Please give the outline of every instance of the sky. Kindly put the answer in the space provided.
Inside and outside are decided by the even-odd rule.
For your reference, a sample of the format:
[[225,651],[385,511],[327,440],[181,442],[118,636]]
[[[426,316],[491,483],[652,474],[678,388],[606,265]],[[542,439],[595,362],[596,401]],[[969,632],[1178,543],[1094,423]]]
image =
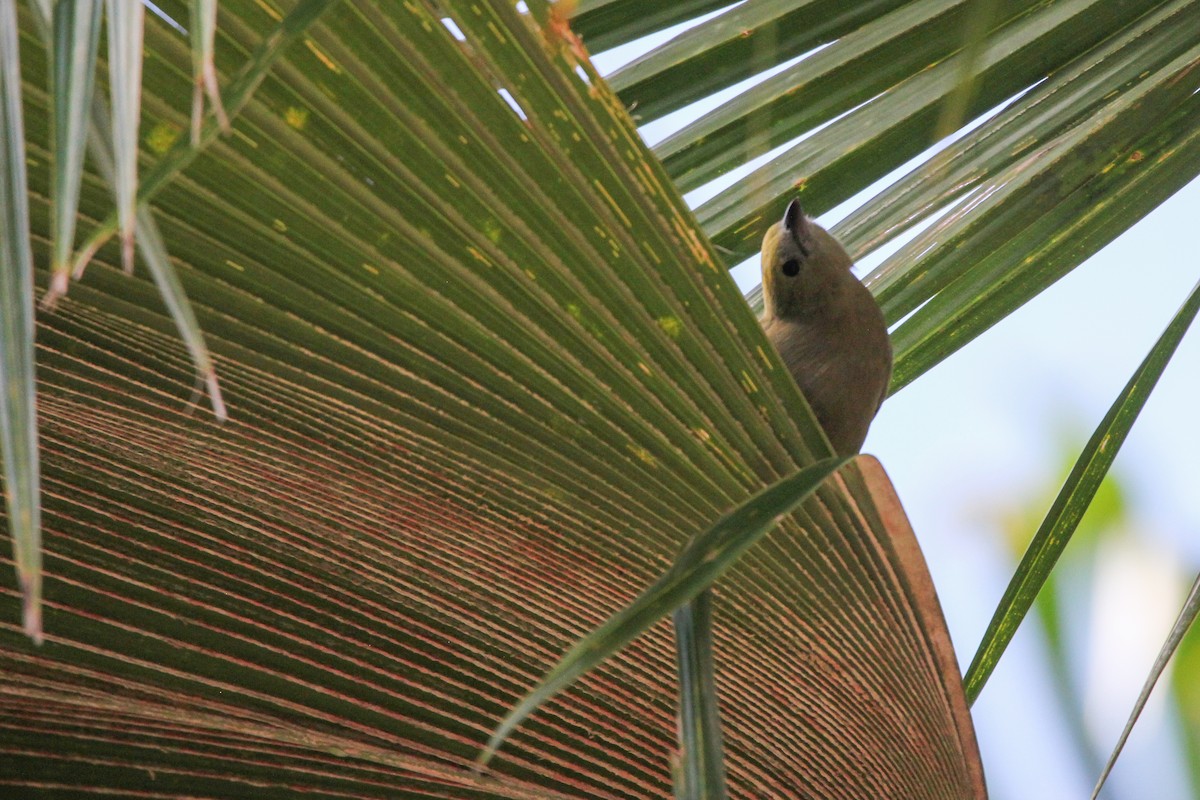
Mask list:
[[[1017,505],[1058,489],[1066,436],[1074,435],[1074,457],[1200,276],[1193,250],[1183,239],[1200,205],[1200,182],[1194,182],[1075,271],[885,404],[864,447],[879,457],[891,475],[925,551],[961,661],[968,661],[1012,572],[1012,556],[1000,545],[1001,527],[980,510],[1011,498]],[[1094,734],[1105,750],[1114,743],[1145,676],[1180,607],[1200,559],[1200,508],[1194,446],[1200,435],[1195,399],[1200,371],[1200,337],[1193,331],[1182,343],[1112,467],[1129,493],[1139,541],[1110,553],[1096,597],[1118,600],[1115,611],[1091,610],[1112,627],[1099,641],[1085,642],[1081,677],[1105,691],[1092,691]],[[1054,702],[1049,693],[1037,630],[1025,625],[974,709],[995,798],[1087,797],[1094,777],[1067,766]],[[1159,783],[1154,798],[1187,797],[1184,784],[1164,785],[1173,771],[1147,749],[1174,748],[1159,729],[1164,722],[1153,708],[1137,729],[1114,777],[1114,797],[1143,795],[1128,789],[1151,769]],[[1032,687],[1040,699],[1017,698]],[[1007,772],[1026,773],[1029,781]]]
[[[1004,544],[1002,513],[1022,510],[1040,520],[1076,455],[1200,277],[1200,266],[1191,236],[1200,204],[1200,181],[1195,181],[1066,277],[885,403],[863,449],[878,456],[894,481],[927,558],[962,667],[967,665],[1015,566],[1015,555]],[[1129,497],[1130,530],[1102,546],[1094,559],[1095,584],[1078,581],[1069,612],[1075,656],[1070,668],[1086,699],[1085,724],[1102,759],[1109,753],[1200,564],[1200,473],[1193,456],[1200,430],[1195,397],[1200,383],[1200,333],[1187,335],[1117,457],[1113,470]],[[1049,679],[1042,636],[1032,619],[1023,626],[972,711],[993,799],[1089,798],[1097,774],[1077,756]],[[1153,698],[1102,797],[1188,797],[1173,718]],[[747,82],[642,128],[643,137],[651,144],[751,84]],[[679,32],[675,29],[593,58],[602,75]],[[817,219],[828,228],[907,167]],[[733,270],[743,292],[760,280],[756,258]],[[687,195],[693,208],[744,172]],[[855,271],[864,276],[901,242],[862,260]]]

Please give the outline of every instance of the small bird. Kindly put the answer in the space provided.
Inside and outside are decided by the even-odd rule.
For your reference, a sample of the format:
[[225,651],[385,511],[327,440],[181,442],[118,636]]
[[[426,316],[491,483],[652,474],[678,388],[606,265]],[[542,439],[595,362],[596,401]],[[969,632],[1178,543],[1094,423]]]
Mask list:
[[892,370],[892,353],[882,312],[871,293],[851,272],[852,261],[834,236],[805,215],[797,199],[789,204],[781,222],[772,226],[763,237],[762,256],[764,311],[759,322],[813,409],[837,455],[852,455],[860,451],[870,424],[885,397]]

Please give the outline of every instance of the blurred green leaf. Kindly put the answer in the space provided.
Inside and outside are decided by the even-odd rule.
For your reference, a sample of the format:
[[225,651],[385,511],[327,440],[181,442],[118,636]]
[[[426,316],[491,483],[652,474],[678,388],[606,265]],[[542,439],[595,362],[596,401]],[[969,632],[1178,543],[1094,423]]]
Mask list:
[[[1046,677],[1051,687],[1050,703],[1041,709],[1042,715],[1059,717],[1066,734],[1066,744],[1072,748],[1085,774],[1099,774],[1104,758],[1094,747],[1084,708],[1083,676],[1079,675],[1078,643],[1082,632],[1078,628],[1080,587],[1094,576],[1098,547],[1131,524],[1125,500],[1126,490],[1116,470],[1110,470],[1101,482],[1072,536],[1072,544],[1049,575],[1030,608],[1038,622],[1031,634],[1042,639]],[[1048,507],[1053,503],[1057,489],[1070,473],[1086,441],[1078,435],[1079,412],[1068,408],[1054,417],[1048,438],[1055,440],[1054,453],[1061,466],[1055,472],[1055,484],[1041,482],[1031,493],[1004,497],[998,510],[1006,547],[1014,561],[1019,560],[1030,544]]]
[[1113,404],[1084,449],[1033,539],[996,610],[964,680],[968,698],[976,698],[1070,539],[1164,369],[1200,308],[1200,285],[1198,283]]

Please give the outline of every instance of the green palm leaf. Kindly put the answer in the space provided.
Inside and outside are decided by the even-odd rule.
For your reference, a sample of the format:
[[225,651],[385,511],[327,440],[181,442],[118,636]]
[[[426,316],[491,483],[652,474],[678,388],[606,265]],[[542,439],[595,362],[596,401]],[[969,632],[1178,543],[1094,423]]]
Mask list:
[[[186,364],[149,283],[119,275],[108,246],[44,325],[49,643],[40,654],[6,641],[7,720],[27,716],[32,704],[51,712],[13,738],[12,780],[35,781],[55,759],[73,762],[76,787],[113,787],[137,778],[108,763],[82,767],[84,741],[113,754],[182,736],[198,745],[152,758],[162,788],[231,792],[275,774],[264,795],[298,780],[317,788],[376,775],[382,794],[430,788],[502,796],[600,791],[616,772],[624,794],[660,792],[672,735],[671,644],[660,635],[601,673],[646,687],[637,697],[609,696],[604,683],[584,685],[566,709],[521,731],[493,782],[478,784],[468,768],[494,722],[566,643],[649,578],[694,530],[827,447],[788,377],[662,172],[645,154],[620,106],[546,19],[534,25],[505,6],[453,8],[462,45],[434,13],[347,4],[310,31],[240,111],[237,136],[216,143],[159,194],[156,216],[223,374],[232,420],[220,429],[185,416]],[[807,642],[833,636],[818,616],[801,626],[769,592],[827,598],[828,565],[802,578],[813,552],[791,523],[724,588],[736,630],[796,630],[793,643],[757,660],[776,672]],[[187,130],[191,79],[188,49],[174,32],[151,24],[146,41],[160,68],[147,71],[145,128]],[[745,732],[729,737],[733,786],[802,781],[789,759],[766,766],[749,757],[775,726],[755,720],[753,682],[727,705]],[[828,537],[853,522],[845,497],[870,514],[862,484],[825,491],[804,518]],[[874,600],[853,599],[911,619],[887,591],[892,556],[854,547],[839,558],[866,561]],[[224,27],[217,53],[244,52],[275,22],[248,3],[241,26]],[[50,733],[56,713],[90,719],[84,738]],[[89,177],[81,201],[91,220],[107,215],[105,196]],[[29,147],[44,141],[45,111],[31,103]],[[548,566],[558,552],[581,566],[570,582]],[[131,713],[145,726],[132,742],[113,713]],[[946,690],[938,674],[916,671],[912,692],[932,678],[936,697]],[[956,746],[931,743],[940,762],[953,764]],[[179,703],[197,710],[169,720],[160,712]],[[758,653],[760,644],[744,638],[733,652]],[[577,583],[593,587],[586,603],[573,597]]]
[[[188,39],[155,20],[147,20],[141,156],[169,152],[159,173],[144,165],[142,229],[160,227],[178,278],[221,373],[231,421],[222,428],[186,413],[192,364],[150,278],[122,276],[110,245],[39,329],[48,643],[37,651],[10,624],[0,634],[0,784],[17,789],[272,796],[633,797],[666,795],[675,728],[674,650],[660,625],[534,715],[487,778],[469,768],[496,723],[566,649],[667,569],[682,543],[765,486],[829,453],[821,434],[721,263],[751,253],[782,198],[798,192],[813,212],[847,199],[925,148],[968,63],[980,64],[968,116],[1044,82],[961,145],[963,157],[926,168],[874,217],[849,220],[846,237],[859,253],[954,202],[937,235],[989,254],[964,268],[936,247],[885,266],[875,282],[894,319],[924,303],[897,331],[898,386],[912,380],[1076,265],[1195,174],[1190,49],[1199,38],[1197,3],[1000,3],[978,59],[941,40],[933,51],[907,47],[964,15],[962,4],[874,3],[810,26],[802,15],[828,2],[762,2],[614,75],[615,96],[581,56],[580,44],[615,44],[721,5],[581,1],[574,27],[542,2],[524,16],[510,2],[341,3],[311,27],[280,27],[313,3],[270,4],[222,2],[213,57],[235,125],[227,140],[206,122],[199,154],[187,143],[196,78]],[[892,797],[983,794],[950,642],[910,532],[881,472],[827,486],[748,554],[717,587],[713,637],[720,666],[730,794],[837,794],[849,778]],[[626,106],[647,120],[687,101],[700,75],[708,91],[746,76],[731,51],[768,66],[825,41],[831,45],[743,103],[672,136],[652,158],[629,123]],[[8,135],[8,163],[28,165],[34,242],[50,241],[49,108],[41,34],[27,11],[19,23],[28,158],[13,159],[23,137]],[[691,214],[677,191],[849,112]],[[84,173],[78,226],[102,239],[114,212],[100,176]],[[38,475],[36,453],[5,440],[5,479]],[[3,420],[12,442],[33,437],[32,402]],[[32,581],[36,541],[14,520],[14,551]],[[814,741],[832,742],[816,768],[805,756]],[[756,26],[744,42],[729,32],[748,18]],[[829,707],[856,711],[831,722]],[[49,280],[39,247],[37,280]]]

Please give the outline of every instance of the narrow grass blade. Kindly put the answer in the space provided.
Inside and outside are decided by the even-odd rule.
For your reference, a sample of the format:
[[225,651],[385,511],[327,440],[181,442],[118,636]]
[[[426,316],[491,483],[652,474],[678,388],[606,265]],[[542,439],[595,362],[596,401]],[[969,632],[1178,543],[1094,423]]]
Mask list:
[[207,95],[220,129],[227,133],[230,128],[230,122],[221,100],[214,58],[217,9],[217,0],[191,0],[189,31],[192,49],[194,90],[191,123],[191,142],[193,147],[199,147],[203,114],[204,99]]
[[164,301],[191,356],[196,372],[196,384],[190,404],[194,404],[206,390],[215,418],[221,422],[227,421],[227,410],[222,397],[214,365],[200,326],[177,272],[171,264],[165,244],[149,209],[144,206],[139,206],[137,224],[139,229],[137,239],[145,263]]
[[1114,460],[1129,431],[1178,345],[1200,308],[1200,284],[1196,285],[1183,305],[1120,394],[1088,442],[1020,563],[990,623],[964,680],[968,700],[974,702],[1068,542]]
[[1168,703],[1176,708],[1183,724],[1179,725],[1180,739],[1180,751],[1185,762],[1191,796],[1200,796],[1200,725],[1195,724],[1200,717],[1200,682],[1195,681],[1195,676],[1200,673],[1200,636],[1185,636],[1174,653],[1174,666],[1169,677],[1168,685],[1171,694]]
[[485,765],[510,733],[530,714],[563,689],[616,653],[661,619],[708,588],[748,549],[775,525],[779,519],[800,505],[830,475],[850,459],[828,458],[802,469],[753,496],[689,543],[668,571],[634,601],[574,646],[542,680],[538,686],[512,709],[493,734],[477,763]]
[[90,113],[103,4],[97,0],[78,2],[57,2],[53,9],[53,54],[51,64],[52,95],[54,104],[53,144],[54,162],[52,193],[53,203],[51,281],[64,285],[69,278]]
[[13,538],[16,572],[22,595],[24,632],[39,644],[42,639],[41,608],[42,567],[39,465],[34,360],[34,310],[26,164],[20,86],[20,67],[15,0],[0,0],[0,378],[4,390],[0,392],[0,445],[3,449],[5,492],[10,534]]
[[1170,633],[1159,653],[1141,690],[1121,735],[1100,776],[1091,796],[1092,800],[1096,800],[1126,742],[1152,691],[1167,665],[1200,612],[1200,576],[1198,576]]
[[680,751],[680,761],[676,777],[675,796],[684,800],[724,800],[727,796],[720,712],[715,680],[712,627],[712,590],[705,590],[689,603],[680,607],[673,615],[679,682],[678,738]]
[[141,105],[141,86],[144,21],[143,3],[126,0],[107,0],[108,58],[110,70],[110,89],[112,108],[112,140],[116,177],[113,189],[116,195],[123,267],[128,272],[132,272],[134,260],[137,182],[138,139]]

